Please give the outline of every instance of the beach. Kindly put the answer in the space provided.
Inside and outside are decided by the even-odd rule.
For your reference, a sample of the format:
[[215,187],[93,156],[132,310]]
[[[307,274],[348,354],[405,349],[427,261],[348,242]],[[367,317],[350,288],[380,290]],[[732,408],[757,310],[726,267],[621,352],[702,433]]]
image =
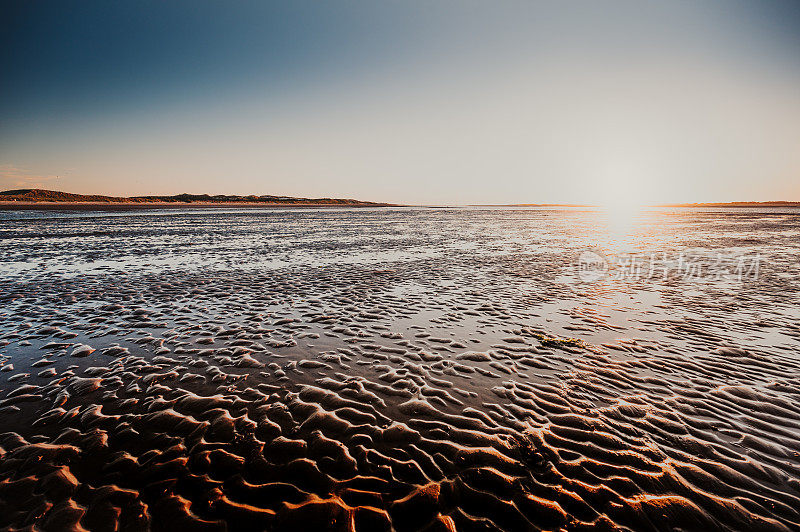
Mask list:
[[658,209],[625,215],[591,208],[250,207],[197,208],[81,205],[78,209],[0,210],[0,527],[58,530],[530,530],[793,530],[800,527],[800,319],[798,311],[800,208]]

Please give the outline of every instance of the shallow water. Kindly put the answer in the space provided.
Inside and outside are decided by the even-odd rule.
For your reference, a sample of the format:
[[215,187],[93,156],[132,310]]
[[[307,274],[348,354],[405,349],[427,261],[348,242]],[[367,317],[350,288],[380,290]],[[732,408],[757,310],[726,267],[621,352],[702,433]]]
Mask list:
[[224,209],[61,212],[33,211],[0,212],[0,517],[0,526],[104,530],[200,528],[240,530],[333,528],[349,530],[486,529],[782,530],[800,528],[800,312],[798,305],[800,211],[790,209],[664,210],[618,213],[580,209],[381,209]]

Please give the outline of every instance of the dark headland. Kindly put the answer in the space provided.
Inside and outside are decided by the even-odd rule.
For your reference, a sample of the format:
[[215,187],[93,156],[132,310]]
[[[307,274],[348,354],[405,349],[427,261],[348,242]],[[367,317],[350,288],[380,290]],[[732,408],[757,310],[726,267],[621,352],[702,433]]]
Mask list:
[[19,189],[0,192],[0,209],[37,208],[56,208],[137,207],[177,207],[196,206],[200,207],[229,206],[336,206],[361,207],[389,206],[393,204],[339,198],[303,198],[267,195],[220,195],[196,194],[158,195],[123,197],[78,194],[40,189]]

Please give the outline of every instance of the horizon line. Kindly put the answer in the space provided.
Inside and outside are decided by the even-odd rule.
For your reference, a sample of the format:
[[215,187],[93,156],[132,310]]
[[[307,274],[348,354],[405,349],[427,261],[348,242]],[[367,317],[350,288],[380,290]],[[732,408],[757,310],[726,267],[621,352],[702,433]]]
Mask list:
[[260,194],[237,195],[231,194],[183,193],[168,195],[151,194],[130,196],[112,196],[100,194],[83,194],[36,188],[12,189],[0,191],[0,198],[6,196],[14,199],[0,199],[0,204],[32,205],[41,204],[83,204],[112,205],[116,204],[137,205],[172,203],[180,202],[185,205],[204,204],[241,205],[245,204],[280,205],[380,206],[393,207],[436,207],[440,208],[457,207],[572,207],[637,209],[648,208],[701,207],[800,207],[800,201],[782,200],[755,201],[705,202],[693,202],[629,205],[609,205],[601,203],[484,203],[448,204],[406,204],[333,197],[318,197],[314,198]]

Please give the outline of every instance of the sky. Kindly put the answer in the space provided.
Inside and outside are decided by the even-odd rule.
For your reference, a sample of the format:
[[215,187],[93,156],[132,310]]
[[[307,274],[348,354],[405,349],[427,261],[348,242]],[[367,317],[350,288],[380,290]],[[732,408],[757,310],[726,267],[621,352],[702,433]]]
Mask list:
[[413,204],[582,203],[597,204],[800,200],[800,3],[793,1],[525,1],[232,1],[0,1],[0,189],[43,188],[79,193],[126,195],[193,193],[340,197]]

